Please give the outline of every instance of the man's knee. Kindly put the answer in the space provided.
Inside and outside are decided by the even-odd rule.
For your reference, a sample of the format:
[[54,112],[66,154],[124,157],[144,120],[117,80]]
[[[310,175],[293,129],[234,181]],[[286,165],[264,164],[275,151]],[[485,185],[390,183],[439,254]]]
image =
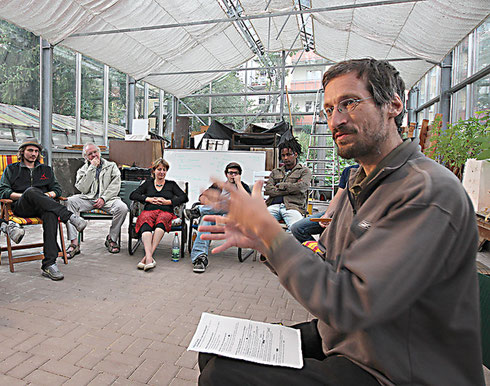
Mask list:
[[32,199],[36,197],[39,197],[40,194],[43,194],[41,190],[39,188],[33,187],[29,187],[23,192],[22,196],[29,199]]
[[127,205],[121,200],[116,200],[113,205],[112,210],[113,214],[116,215],[123,215],[123,216],[127,214],[129,210],[128,209]]

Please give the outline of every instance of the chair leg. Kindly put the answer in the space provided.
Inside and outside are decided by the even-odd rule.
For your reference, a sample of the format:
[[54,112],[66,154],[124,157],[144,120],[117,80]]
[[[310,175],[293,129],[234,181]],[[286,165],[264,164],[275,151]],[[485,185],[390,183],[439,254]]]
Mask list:
[[63,259],[65,264],[69,264],[68,263],[66,248],[64,238],[62,222],[60,220],[58,221],[59,227],[59,233],[61,246],[62,252],[61,250],[62,256],[61,256]]
[[9,263],[10,271],[12,274],[14,271],[14,266],[12,253],[12,249],[10,237],[7,235],[6,234],[7,247]]

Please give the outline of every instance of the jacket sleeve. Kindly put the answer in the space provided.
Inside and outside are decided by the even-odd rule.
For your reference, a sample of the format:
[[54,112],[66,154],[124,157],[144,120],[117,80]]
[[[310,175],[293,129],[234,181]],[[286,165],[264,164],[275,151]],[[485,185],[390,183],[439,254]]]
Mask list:
[[92,184],[94,183],[96,174],[96,167],[90,164],[89,165],[85,164],[79,169],[78,169],[76,178],[75,187],[83,194],[87,194],[90,192]]
[[111,176],[111,180],[109,185],[105,191],[100,193],[100,197],[104,199],[104,202],[107,202],[112,199],[118,196],[120,191],[121,185],[121,175],[117,165],[113,163],[110,170]]
[[283,195],[295,194],[300,193],[306,192],[309,186],[311,179],[312,174],[309,168],[305,167],[300,171],[300,177],[297,181],[293,182],[288,182],[286,178],[286,182],[280,182],[277,186],[278,190],[282,192]]
[[264,194],[269,196],[272,197],[280,196],[284,195],[284,192],[279,190],[276,185],[279,181],[279,173],[278,169],[274,169],[271,173],[264,188]]
[[0,198],[3,199],[10,199],[10,196],[13,191],[10,180],[11,176],[11,171],[10,167],[7,167],[4,171],[0,180]]
[[172,189],[173,197],[171,200],[173,208],[174,207],[175,207],[186,202],[188,202],[188,198],[186,194],[179,186],[176,182],[173,182]]
[[[305,248],[291,235],[282,232],[274,241],[267,255],[268,261],[277,274],[282,285],[311,313],[324,322],[340,331],[346,332],[365,329],[397,316],[408,309],[430,285],[435,285],[457,269],[456,262],[448,259],[452,251],[458,249],[458,239],[471,222],[469,211],[457,213],[466,219],[459,221],[459,228],[453,223],[451,214],[436,205],[420,205],[405,203],[374,224],[337,257],[335,266],[331,261],[325,261],[313,252]],[[474,238],[476,243],[476,234],[470,226],[469,242]]]
[[61,186],[58,182],[55,175],[53,170],[51,169],[52,174],[52,178],[48,187],[48,191],[52,191],[56,194],[56,198],[57,197],[61,196],[62,192],[62,190]]
[[146,180],[143,184],[139,185],[137,189],[133,191],[130,195],[130,199],[145,204],[147,196],[148,188],[152,182],[152,180]]

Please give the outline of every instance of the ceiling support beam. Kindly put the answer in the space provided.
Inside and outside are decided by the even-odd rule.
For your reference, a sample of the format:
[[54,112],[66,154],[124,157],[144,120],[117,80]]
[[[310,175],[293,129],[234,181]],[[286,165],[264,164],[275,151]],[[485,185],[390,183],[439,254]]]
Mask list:
[[255,15],[241,16],[237,16],[233,18],[225,18],[205,20],[191,22],[167,24],[142,27],[127,28],[111,30],[88,32],[81,32],[70,35],[64,39],[79,37],[95,36],[104,35],[135,32],[149,31],[154,30],[169,29],[183,27],[231,22],[261,19],[272,17],[278,17],[292,15],[312,14],[316,13],[365,8],[372,7],[392,5],[421,2],[426,0],[382,0],[380,1],[373,1],[360,4],[354,4],[297,10],[267,13]]

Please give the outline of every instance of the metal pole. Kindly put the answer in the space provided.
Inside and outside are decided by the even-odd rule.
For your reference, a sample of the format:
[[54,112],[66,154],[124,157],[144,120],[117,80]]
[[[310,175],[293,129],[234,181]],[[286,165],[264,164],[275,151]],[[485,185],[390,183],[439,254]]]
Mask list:
[[440,98],[439,111],[442,115],[442,129],[444,132],[447,128],[447,123],[449,122],[450,118],[451,95],[449,91],[451,87],[452,58],[452,53],[449,53],[443,60],[441,64],[441,73],[440,94]]
[[[245,74],[244,89],[244,93],[246,94],[248,90],[248,71],[246,71]],[[247,95],[244,95],[244,105],[243,107],[244,111],[242,112],[246,113],[247,111]],[[244,116],[243,121],[243,126],[244,124],[243,130],[247,129],[246,128],[246,119]],[[248,60],[245,64],[245,68],[249,67],[248,66]]]
[[285,60],[286,56],[285,55],[285,51],[282,51],[281,56],[282,54],[282,61],[281,59],[282,66],[281,81],[280,100],[280,115],[281,119],[283,119],[284,111],[284,99],[285,79]]
[[104,144],[107,148],[108,144],[108,134],[109,112],[109,67],[108,65],[104,65],[104,84],[103,107],[103,118],[104,140]]
[[76,53],[76,66],[75,89],[75,104],[76,102],[75,111],[75,144],[81,144],[81,92],[82,70],[82,56],[80,53]]
[[177,98],[173,95],[172,96],[172,120],[171,124],[172,132],[175,136],[176,126],[177,117],[178,109],[178,102]]
[[53,46],[46,40],[40,38],[40,118],[40,135],[41,143],[45,150],[48,165],[52,165],[52,72]]
[[143,113],[143,117],[144,119],[148,119],[149,111],[149,85],[150,84],[146,83],[144,85],[144,98]]
[[134,78],[132,77],[128,77],[128,87],[127,110],[127,123],[128,133],[132,135],[133,122],[135,114],[135,85],[136,83]]
[[[212,112],[212,97],[209,97],[208,104],[208,113],[211,114]],[[210,82],[209,85],[209,94],[213,93],[212,92],[212,82]],[[211,125],[212,121],[212,119],[210,116],[208,119],[208,125]]]
[[163,136],[163,121],[164,111],[163,113],[164,105],[164,92],[163,90],[159,90],[159,103],[158,122],[158,134],[159,136]]

